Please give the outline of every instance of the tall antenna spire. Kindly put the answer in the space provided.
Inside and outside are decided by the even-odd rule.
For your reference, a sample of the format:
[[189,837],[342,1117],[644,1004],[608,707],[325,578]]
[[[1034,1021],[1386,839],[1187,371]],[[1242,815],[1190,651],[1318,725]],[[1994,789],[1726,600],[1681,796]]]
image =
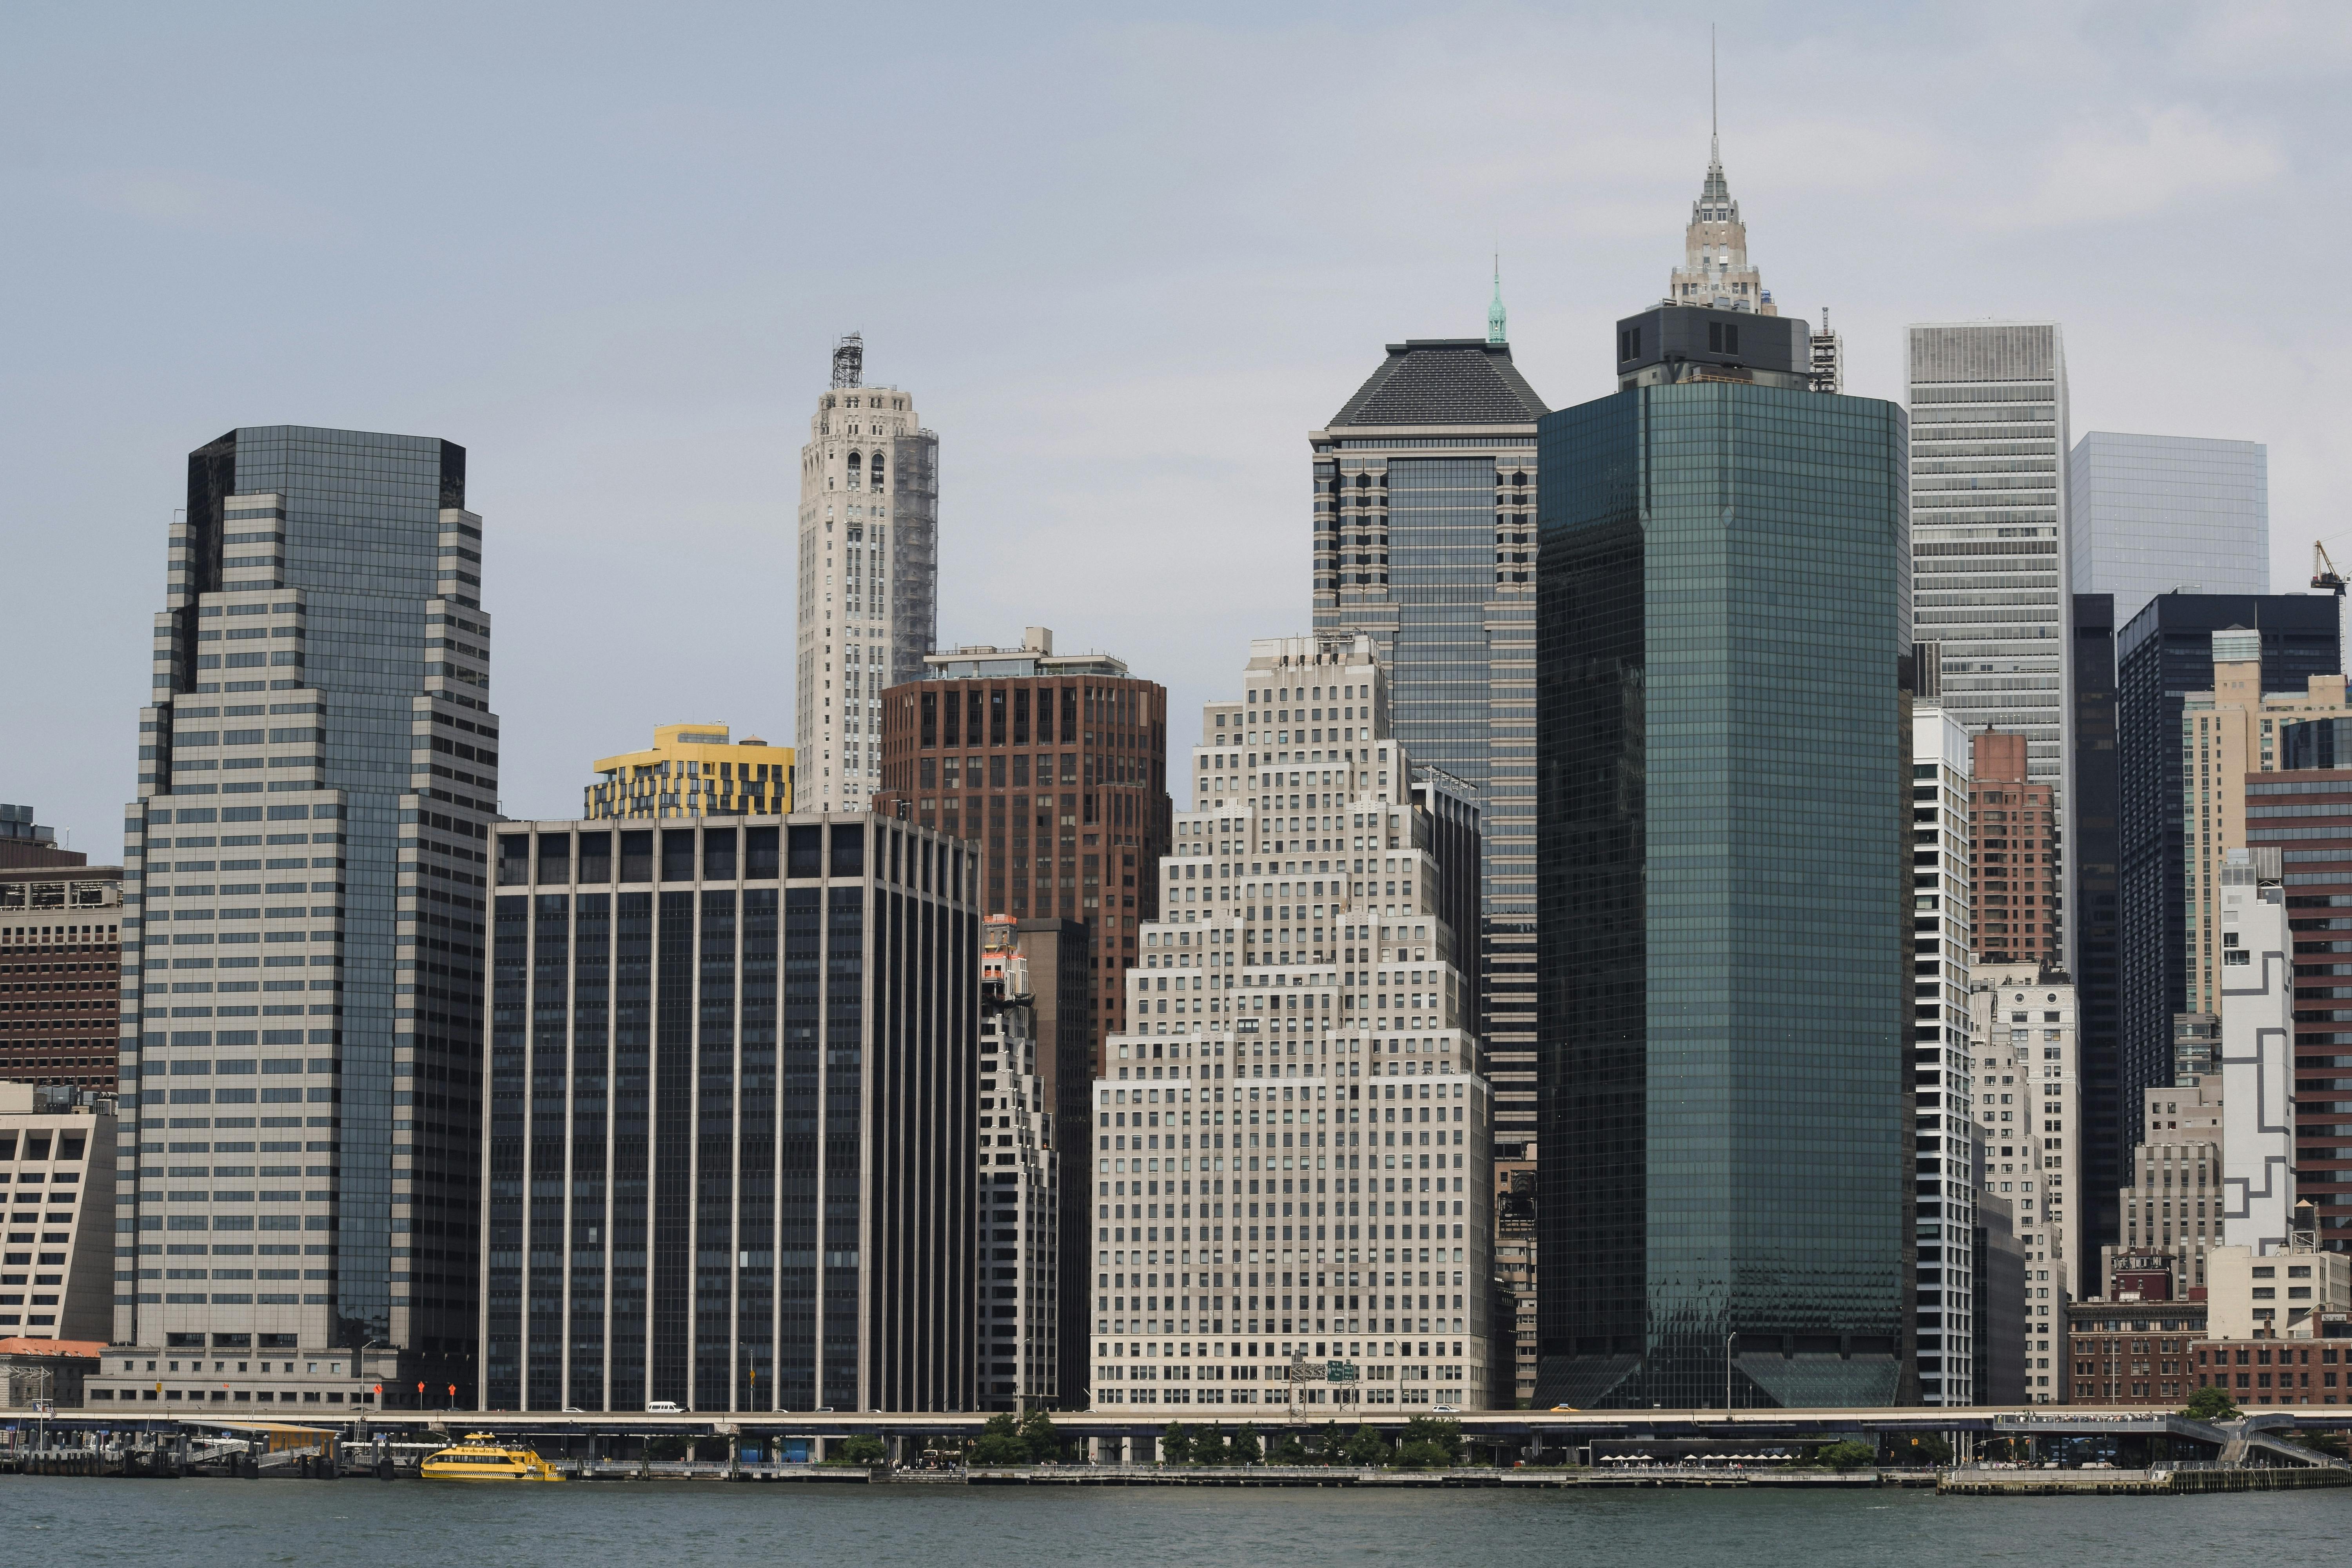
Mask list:
[[1711,148],[1719,163],[1719,120],[1718,108],[1716,24],[1710,24],[1710,100]]
[[1494,291],[1489,311],[1487,328],[1487,342],[1492,344],[1507,343],[1507,314],[1500,292],[1499,277],[1499,249],[1495,254]]

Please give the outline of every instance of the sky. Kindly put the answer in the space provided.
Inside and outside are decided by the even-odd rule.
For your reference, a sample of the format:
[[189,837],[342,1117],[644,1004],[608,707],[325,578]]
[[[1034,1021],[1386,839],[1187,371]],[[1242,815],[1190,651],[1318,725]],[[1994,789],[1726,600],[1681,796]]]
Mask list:
[[289,423],[443,437],[467,447],[469,507],[483,516],[505,811],[517,817],[576,816],[593,759],[646,744],[656,722],[719,721],[787,743],[793,732],[792,533],[798,457],[839,333],[864,333],[868,380],[905,387],[940,441],[940,642],[1011,643],[1034,624],[1170,686],[1180,749],[1201,702],[1237,691],[1249,639],[1308,628],[1310,512],[1307,441],[1402,338],[1481,334],[1498,249],[1516,361],[1552,407],[1611,393],[1613,321],[1662,294],[1707,161],[1707,26],[1719,28],[1723,157],[1756,262],[1786,314],[1833,314],[1855,395],[1899,397],[1901,329],[1907,321],[2055,317],[2065,329],[2074,426],[2267,442],[2273,588],[2302,587],[2314,538],[2339,534],[2347,424],[2342,361],[2352,5],[2285,4],[1265,5],[77,5],[25,0],[0,64],[0,800],[29,805],[100,863],[118,855],[169,526],[190,449],[237,426]]

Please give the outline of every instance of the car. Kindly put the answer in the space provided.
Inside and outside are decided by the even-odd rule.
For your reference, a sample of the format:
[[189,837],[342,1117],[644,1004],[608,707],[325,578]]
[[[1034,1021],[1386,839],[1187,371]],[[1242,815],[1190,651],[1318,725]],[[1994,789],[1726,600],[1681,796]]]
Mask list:
[[1563,1404],[1557,1404],[1549,1408],[1555,1412],[1578,1413],[1580,1407],[1569,1406]]
[[645,1408],[647,1414],[678,1415],[686,1413],[678,1403],[672,1401],[649,1401]]
[[1433,1413],[1456,1413],[1457,1407],[1453,1405],[1441,1404],[1433,1406]]

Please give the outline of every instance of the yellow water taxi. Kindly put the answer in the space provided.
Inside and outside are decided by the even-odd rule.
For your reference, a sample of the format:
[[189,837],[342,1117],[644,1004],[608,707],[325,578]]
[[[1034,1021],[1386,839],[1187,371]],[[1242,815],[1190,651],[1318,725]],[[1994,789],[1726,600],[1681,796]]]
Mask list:
[[566,1479],[531,1448],[506,1446],[491,1434],[469,1434],[459,1443],[436,1451],[421,1461],[419,1474],[423,1479],[469,1481],[561,1481]]

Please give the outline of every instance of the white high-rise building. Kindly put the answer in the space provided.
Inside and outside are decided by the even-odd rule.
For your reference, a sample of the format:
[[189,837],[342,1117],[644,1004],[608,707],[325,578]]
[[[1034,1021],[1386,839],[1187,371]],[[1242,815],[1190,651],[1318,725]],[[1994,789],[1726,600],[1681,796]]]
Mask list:
[[1911,422],[1911,510],[1915,639],[1939,645],[1942,707],[1971,731],[1990,728],[2026,735],[2029,781],[2053,785],[2062,845],[2071,797],[2072,710],[2071,556],[2065,522],[2068,402],[2062,331],[2056,322],[1983,322],[1916,324],[1907,331],[1905,374]]
[[2156,595],[2179,590],[2213,595],[2266,595],[2270,592],[2266,447],[2257,442],[2092,431],[2074,445],[2068,464],[2072,591],[2114,595],[2114,626],[2120,631]]
[[1967,732],[1935,703],[1921,701],[1913,708],[1912,832],[1915,989],[1913,1035],[1919,1299],[1916,1338],[1921,1403],[1955,1405],[1975,1404],[1974,1239],[1977,1187],[1970,1038],[1970,742]]
[[2223,1239],[2231,1247],[2248,1247],[2257,1255],[2284,1250],[2290,1243],[2290,1216],[2295,1203],[2295,1065],[2294,1052],[2294,969],[2284,895],[2281,851],[2273,847],[2231,850],[2221,872],[2222,967],[2220,1062],[2222,1080]]
[[798,520],[795,804],[811,811],[864,811],[879,783],[880,693],[890,685],[921,679],[937,626],[937,435],[922,427],[909,395],[898,388],[864,384],[861,339],[850,333],[835,351],[832,384],[819,401],[803,452]]
[[2079,1149],[2081,1077],[2075,989],[2066,979],[2035,964],[1979,964],[1971,973],[1977,1049],[1974,1087],[1981,1151],[1979,1189],[2011,1205],[2024,1265],[2024,1321],[2028,1396],[2043,1404],[2064,1393],[2063,1363],[2066,1304],[2099,1289],[2096,1278],[2086,1278],[2081,1247],[2069,1245],[2070,1199],[2087,1201]]
[[1475,824],[1453,815],[1440,787],[1412,781],[1411,762],[1391,733],[1385,675],[1369,636],[1255,641],[1243,700],[1208,704],[1192,770],[1210,786],[1176,821],[1174,851],[1161,862],[1161,918],[1144,925],[1143,965],[1129,973],[1129,1028],[1107,1040],[1093,1107],[1095,1203],[1094,1405],[1284,1406],[1316,1423],[1370,1407],[1483,1408],[1508,1395],[1508,1367],[1490,1352],[1492,1096],[1467,1020],[1475,937],[1447,919],[1476,885]]

